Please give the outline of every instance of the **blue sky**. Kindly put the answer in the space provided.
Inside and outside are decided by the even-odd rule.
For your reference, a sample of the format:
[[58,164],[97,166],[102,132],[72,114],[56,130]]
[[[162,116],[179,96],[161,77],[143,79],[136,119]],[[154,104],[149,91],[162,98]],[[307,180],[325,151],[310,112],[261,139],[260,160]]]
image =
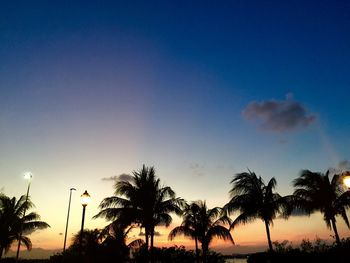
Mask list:
[[[206,199],[210,205],[223,205],[228,199],[229,182],[234,174],[250,168],[265,178],[276,177],[281,193],[291,193],[290,183],[303,168],[320,171],[337,166],[338,162],[349,159],[350,135],[349,111],[350,59],[350,5],[348,1],[215,1],[133,1],[73,1],[36,1],[11,1],[0,3],[0,151],[1,155],[0,168],[5,193],[19,195],[26,188],[20,177],[23,171],[32,170],[36,179],[33,183],[33,198],[42,216],[51,219],[45,211],[51,207],[46,198],[48,187],[55,186],[55,204],[64,215],[67,192],[73,185],[83,192],[86,188],[96,195],[95,209],[102,198],[112,194],[112,187],[100,179],[139,169],[142,164],[155,165],[161,179],[187,200]],[[271,109],[264,115],[256,108],[270,102],[280,109],[292,105],[302,112],[289,111],[289,115],[276,115],[276,111]],[[272,128],[259,128],[267,119],[278,125],[286,125],[291,117],[297,123],[279,131]],[[63,229],[64,222],[58,213],[52,221],[52,237]],[[248,118],[243,113],[253,102],[255,118]],[[309,117],[315,118],[306,125],[302,123]]]

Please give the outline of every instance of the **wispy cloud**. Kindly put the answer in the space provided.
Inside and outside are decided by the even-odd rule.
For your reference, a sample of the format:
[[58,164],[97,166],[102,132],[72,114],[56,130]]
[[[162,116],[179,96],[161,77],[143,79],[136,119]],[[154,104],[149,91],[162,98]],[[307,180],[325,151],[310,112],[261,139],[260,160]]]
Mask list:
[[255,101],[250,103],[242,112],[243,116],[248,120],[254,121],[258,121],[261,129],[273,132],[281,133],[299,129],[305,128],[311,125],[316,119],[316,115],[308,113],[308,111],[301,103],[294,100],[291,94],[288,94],[285,100],[277,101],[279,100],[269,100],[258,102]]
[[102,181],[125,181],[130,182],[132,180],[132,176],[128,174],[123,173],[123,174],[107,177],[102,178]]
[[189,164],[189,168],[191,171],[192,175],[197,176],[203,176],[204,174],[204,165],[201,165],[197,163],[191,163]]
[[344,161],[340,161],[338,164],[337,168],[341,171],[343,172],[344,171],[350,171],[350,161],[348,160],[342,160]]
[[350,171],[350,161],[348,160],[342,160],[344,161],[340,161],[335,168],[329,168],[330,172],[336,174],[342,173],[345,172]]

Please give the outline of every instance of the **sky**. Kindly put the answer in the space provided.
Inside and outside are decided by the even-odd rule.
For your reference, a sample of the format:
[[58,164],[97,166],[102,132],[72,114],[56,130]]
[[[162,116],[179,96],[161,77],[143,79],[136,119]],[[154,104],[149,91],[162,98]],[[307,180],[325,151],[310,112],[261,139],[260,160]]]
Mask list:
[[[0,159],[1,189],[6,195],[18,197],[26,192],[27,184],[22,175],[29,170],[33,173],[30,195],[42,219],[50,224],[51,228],[31,235],[34,248],[62,249],[70,187],[78,189],[73,193],[69,234],[79,231],[81,220],[80,195],[87,189],[93,199],[87,208],[86,228],[100,228],[108,223],[103,220],[92,220],[103,198],[113,195],[113,177],[140,169],[143,164],[154,167],[163,184],[171,186],[179,196],[189,201],[206,200],[209,207],[222,206],[229,200],[230,182],[235,174],[250,169],[268,181],[273,176],[278,181],[277,191],[283,195],[293,193],[292,182],[303,168],[324,173],[329,168],[348,169],[350,165],[350,106],[349,102],[350,88],[350,4],[347,0],[327,1],[185,1],[1,1],[0,6]],[[326,228],[321,215],[316,214],[308,218],[292,218],[288,221],[276,220],[271,232],[273,240],[289,239],[298,244],[302,239],[320,237],[328,240],[333,233]],[[227,247],[233,253],[242,251],[242,247],[252,248],[267,245],[263,223],[257,221],[232,231],[236,246]],[[192,245],[191,241],[180,238],[171,244],[167,240],[167,229],[161,229],[156,241],[160,245],[185,244]],[[349,236],[349,231],[339,219],[340,236]],[[214,243],[215,247],[223,247],[229,244]],[[180,222],[180,218],[174,218],[173,227]]]

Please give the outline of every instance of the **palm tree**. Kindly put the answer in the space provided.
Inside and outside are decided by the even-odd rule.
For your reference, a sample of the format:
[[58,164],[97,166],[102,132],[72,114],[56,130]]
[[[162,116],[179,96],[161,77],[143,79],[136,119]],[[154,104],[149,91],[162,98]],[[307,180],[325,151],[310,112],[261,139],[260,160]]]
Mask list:
[[101,210],[94,218],[103,217],[111,221],[117,221],[127,225],[136,224],[145,230],[145,240],[146,248],[148,249],[150,241],[150,247],[152,251],[154,239],[155,227],[161,225],[169,226],[172,221],[171,213],[181,214],[181,205],[183,204],[183,200],[179,198],[176,198],[175,192],[169,187],[160,185],[160,180],[155,175],[155,171],[153,167],[146,167],[144,164],[141,170],[133,172],[133,176],[131,181],[117,181],[115,185],[115,196],[109,197],[104,199],[99,206]]
[[141,239],[137,239],[132,241],[128,244],[126,243],[128,235],[133,228],[137,226],[134,225],[128,226],[124,224],[114,221],[106,226],[101,232],[100,235],[103,240],[101,244],[102,250],[102,255],[104,255],[108,258],[103,261],[111,261],[115,260],[123,262],[127,259],[129,255],[130,249],[134,249],[139,248],[144,245],[144,241]]
[[130,226],[122,224],[116,221],[114,221],[106,226],[101,232],[100,235],[104,241],[102,242],[104,242],[109,239],[110,240],[114,240],[118,247],[119,246],[123,246],[131,248],[138,247],[139,247],[145,244],[143,240],[141,239],[137,239],[132,241],[128,244],[126,244],[126,241],[128,237],[128,235],[131,231],[133,229],[137,226],[133,225],[130,225]]
[[158,184],[156,193],[154,197],[153,210],[153,216],[150,216],[150,222],[151,222],[150,226],[151,249],[153,248],[154,242],[155,226],[164,226],[168,227],[172,222],[172,218],[169,213],[174,213],[180,216],[182,212],[182,208],[186,202],[180,198],[176,198],[176,194],[171,188],[167,186],[161,187],[160,188]]
[[[20,240],[26,247],[29,251],[32,246],[31,240],[24,234],[29,234],[39,229],[44,229],[50,226],[46,222],[40,221],[40,217],[37,213],[33,212],[26,214],[23,218],[24,211],[28,211],[30,209],[34,206],[32,202],[28,199],[27,200],[25,195],[21,196],[18,200],[15,197],[11,198],[1,193],[0,198],[0,260],[4,252],[7,253],[11,246],[13,242]],[[21,235],[22,230],[24,235]]]
[[199,221],[199,215],[200,207],[198,203],[194,202],[190,204],[186,204],[182,212],[182,216],[183,220],[180,226],[174,228],[169,234],[169,240],[173,240],[177,235],[183,235],[192,239],[194,239],[195,243],[195,247],[196,255],[197,262],[199,262],[199,258],[198,239],[199,233],[197,233],[198,229]]
[[81,238],[80,240],[81,235],[81,231],[77,232],[73,237],[72,240],[72,244],[69,248],[69,252],[68,253],[72,252],[77,254],[78,255],[80,253],[94,262],[97,262],[97,256],[99,251],[100,245],[102,242],[101,230],[99,229],[92,229],[94,230],[85,229],[83,230],[82,239]]
[[273,191],[277,185],[275,178],[270,179],[270,180],[266,186],[261,176],[257,177],[255,173],[248,170],[248,172],[237,173],[231,182],[233,185],[230,191],[231,200],[224,207],[228,212],[230,214],[239,210],[240,214],[232,223],[231,228],[233,228],[239,224],[245,224],[255,220],[256,219],[261,219],[265,225],[269,249],[271,251],[273,250],[270,233],[270,226],[273,225],[273,220],[280,214],[286,217],[288,216],[288,205],[289,197],[282,197]]
[[197,201],[187,206],[184,210],[183,217],[183,221],[181,225],[173,229],[169,234],[169,239],[172,240],[178,235],[182,234],[190,238],[195,240],[197,259],[198,262],[198,240],[201,244],[202,248],[203,261],[206,262],[206,259],[210,244],[215,237],[221,239],[231,241],[234,245],[234,242],[229,230],[223,225],[231,223],[230,219],[226,216],[221,208],[217,207],[210,209],[207,208],[205,201]]
[[350,207],[350,192],[345,190],[342,184],[342,176],[338,174],[335,174],[330,181],[329,170],[324,174],[307,170],[303,170],[298,178],[293,181],[293,184],[295,188],[294,194],[295,198],[295,207],[301,209],[310,215],[312,213],[319,210],[323,215],[328,228],[333,229],[335,235],[336,243],[340,246],[340,238],[337,230],[336,221],[336,216],[340,215],[343,219],[348,227],[350,228],[349,221],[346,214],[346,207]]

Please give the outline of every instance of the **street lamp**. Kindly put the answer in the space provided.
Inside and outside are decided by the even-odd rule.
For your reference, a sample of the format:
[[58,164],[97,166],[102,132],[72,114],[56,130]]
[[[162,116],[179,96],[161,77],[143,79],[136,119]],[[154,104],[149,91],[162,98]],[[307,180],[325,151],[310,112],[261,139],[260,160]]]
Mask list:
[[343,173],[343,181],[344,185],[350,189],[350,172],[347,172]]
[[90,203],[91,199],[90,195],[88,193],[86,189],[85,191],[81,196],[81,203],[83,207],[82,217],[82,221],[80,235],[80,253],[82,256],[82,250],[83,232],[84,226],[85,214],[86,206]]
[[[26,195],[25,204],[27,205],[28,200],[29,196],[29,192],[31,184],[32,177],[33,177],[31,172],[26,172],[24,175],[24,177],[27,181],[28,179],[28,185]],[[20,233],[19,237],[17,250],[16,257],[16,262],[18,262],[19,255],[21,243],[21,240],[23,228],[23,223],[25,222],[21,222]],[[23,214],[23,218],[25,217],[26,211],[26,205],[24,208]]]
[[[63,252],[65,252],[66,245],[66,241],[68,228],[69,217],[70,213],[70,209],[71,201],[72,191],[73,191],[77,190],[74,188],[70,188],[69,202],[68,207],[67,217],[66,226],[64,239],[64,243]],[[63,256],[64,258],[64,253]]]

